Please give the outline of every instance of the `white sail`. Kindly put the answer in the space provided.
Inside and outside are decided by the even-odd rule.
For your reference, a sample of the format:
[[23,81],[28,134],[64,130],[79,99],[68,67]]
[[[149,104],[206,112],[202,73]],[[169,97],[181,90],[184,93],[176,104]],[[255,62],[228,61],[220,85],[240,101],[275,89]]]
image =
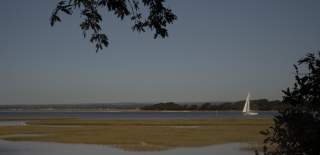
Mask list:
[[246,99],[245,104],[243,109],[243,113],[246,115],[256,115],[259,113],[250,112],[250,93],[248,93],[248,95]]
[[243,110],[244,113],[246,113],[250,111],[250,93],[248,93],[248,96],[247,96]]

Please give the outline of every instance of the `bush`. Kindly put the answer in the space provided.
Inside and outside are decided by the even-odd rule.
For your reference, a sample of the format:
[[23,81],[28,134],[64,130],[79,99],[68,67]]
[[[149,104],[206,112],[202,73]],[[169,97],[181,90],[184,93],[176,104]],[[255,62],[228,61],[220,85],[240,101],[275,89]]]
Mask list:
[[[304,58],[298,61],[298,66],[294,65],[296,72],[295,79],[296,81],[293,87],[283,91],[284,94],[282,103],[286,107],[278,112],[280,114],[274,117],[274,125],[261,133],[267,136],[264,142],[264,155],[319,155],[320,153],[320,136],[320,64],[320,51],[317,55],[313,54],[309,54]],[[302,70],[305,72],[300,72]]]

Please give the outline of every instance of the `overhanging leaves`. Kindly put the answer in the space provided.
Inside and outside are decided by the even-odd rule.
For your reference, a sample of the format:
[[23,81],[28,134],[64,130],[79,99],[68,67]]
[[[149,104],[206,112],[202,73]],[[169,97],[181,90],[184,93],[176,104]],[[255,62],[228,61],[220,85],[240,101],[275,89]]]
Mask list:
[[[102,30],[101,26],[102,20],[102,16],[98,10],[106,10],[112,13],[122,20],[129,15],[130,19],[133,23],[132,30],[139,32],[144,32],[148,29],[154,32],[154,38],[158,38],[159,35],[162,39],[168,37],[167,25],[172,23],[177,20],[177,16],[169,9],[164,6],[165,0],[63,0],[58,3],[51,16],[50,21],[51,26],[54,26],[54,24],[61,21],[59,14],[62,13],[72,15],[75,10],[80,10],[81,16],[83,17],[83,21],[79,24],[85,38],[88,32],[91,33],[90,41],[96,45],[96,51],[98,51],[109,45],[108,38],[106,34]],[[144,7],[147,12],[147,17],[142,17],[141,7]]]

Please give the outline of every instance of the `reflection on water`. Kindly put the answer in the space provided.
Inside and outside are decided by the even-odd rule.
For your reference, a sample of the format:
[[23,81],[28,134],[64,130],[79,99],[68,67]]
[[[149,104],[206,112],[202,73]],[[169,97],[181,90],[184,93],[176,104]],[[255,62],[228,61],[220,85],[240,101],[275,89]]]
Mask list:
[[216,145],[206,147],[190,148],[179,148],[166,151],[154,152],[131,152],[125,151],[107,146],[101,145],[72,144],[45,143],[41,142],[12,142],[0,140],[0,154],[7,155],[108,155],[106,154],[115,155],[139,155],[143,154],[158,155],[177,155],[181,154],[186,155],[251,155],[255,154],[251,151],[245,151],[240,149],[245,146],[247,145],[245,144],[234,143],[230,144]]
[[0,121],[0,126],[21,126],[26,125],[25,121]]

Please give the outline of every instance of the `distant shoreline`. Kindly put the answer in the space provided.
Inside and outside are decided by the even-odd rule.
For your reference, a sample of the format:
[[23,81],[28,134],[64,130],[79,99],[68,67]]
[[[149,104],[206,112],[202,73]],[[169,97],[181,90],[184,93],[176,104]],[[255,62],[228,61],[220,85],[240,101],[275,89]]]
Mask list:
[[[241,112],[243,111],[235,110],[186,110],[188,111],[182,110],[184,111],[180,110],[130,110],[132,109],[124,110],[75,110],[77,109],[69,110],[47,110],[43,109],[45,110],[0,110],[0,112],[102,112],[100,113],[107,112],[113,113],[122,112],[158,112],[168,113],[173,112],[185,113],[192,112]],[[274,110],[266,111],[261,111],[257,110],[256,112],[278,112]]]
[[[38,105],[0,105],[0,111],[20,112],[83,112],[182,112],[212,112],[221,111],[226,112],[230,111],[237,112],[241,112],[244,106],[245,101],[238,101],[234,102],[225,102],[220,104],[207,102],[205,103],[200,103],[186,104],[171,102],[165,102],[154,104],[101,104],[68,104],[60,105],[56,104]],[[272,101],[265,99],[258,99],[254,100],[250,100],[250,104],[251,110],[259,112],[266,111],[274,111],[285,108],[280,101],[276,100]]]

